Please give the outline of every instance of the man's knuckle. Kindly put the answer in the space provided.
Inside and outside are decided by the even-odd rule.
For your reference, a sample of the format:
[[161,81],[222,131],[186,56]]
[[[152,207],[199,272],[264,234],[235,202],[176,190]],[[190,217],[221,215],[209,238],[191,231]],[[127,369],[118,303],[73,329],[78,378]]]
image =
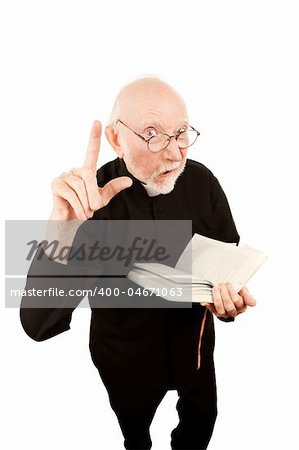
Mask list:
[[227,312],[230,316],[234,316],[238,313],[237,312],[236,308],[229,308],[228,307]]
[[85,182],[90,183],[92,182],[94,177],[93,178],[91,174],[86,174],[88,175],[84,175],[84,178]]
[[222,304],[222,302],[221,297],[216,295],[217,296],[213,296],[214,304],[218,306],[221,306]]
[[226,294],[224,294],[222,295],[223,303],[226,305],[231,305],[232,301],[230,297]]
[[52,182],[52,186],[54,190],[59,189],[60,189],[65,186],[65,184],[62,178],[58,177],[56,177]]
[[76,177],[73,180],[74,183],[76,187],[82,191],[82,190],[83,184],[82,186],[83,181],[80,179]]
[[243,300],[242,297],[241,297],[238,295],[233,295],[232,298],[234,302],[235,303],[239,304],[243,304]]

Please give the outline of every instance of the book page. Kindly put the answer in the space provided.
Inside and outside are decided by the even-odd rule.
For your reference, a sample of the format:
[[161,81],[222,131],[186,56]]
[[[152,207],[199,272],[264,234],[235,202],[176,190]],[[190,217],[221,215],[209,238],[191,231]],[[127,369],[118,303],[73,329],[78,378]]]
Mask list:
[[155,277],[159,278],[160,277],[165,278],[170,281],[174,283],[185,284],[192,284],[212,286],[205,279],[195,276],[191,275],[190,273],[186,273],[178,269],[159,263],[134,263],[134,272],[144,273],[145,276]]
[[184,271],[189,263],[191,257],[192,262],[192,271],[193,275],[206,280],[216,285],[222,282],[231,282],[234,289],[238,292],[261,265],[266,260],[266,256],[261,252],[248,246],[240,247],[195,234],[183,252],[176,265],[177,269]]

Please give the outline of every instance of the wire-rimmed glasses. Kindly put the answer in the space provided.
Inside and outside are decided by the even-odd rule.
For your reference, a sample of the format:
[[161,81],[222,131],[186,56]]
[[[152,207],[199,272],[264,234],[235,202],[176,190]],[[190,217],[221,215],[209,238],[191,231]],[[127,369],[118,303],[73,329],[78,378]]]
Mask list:
[[165,133],[159,133],[146,139],[145,137],[135,131],[121,120],[119,118],[115,123],[119,122],[129,129],[131,131],[145,142],[147,143],[148,150],[155,153],[161,151],[166,148],[169,144],[172,138],[176,139],[178,147],[181,149],[185,149],[189,147],[195,143],[197,139],[200,134],[195,128],[189,125],[188,128],[184,131],[179,132],[171,136]]

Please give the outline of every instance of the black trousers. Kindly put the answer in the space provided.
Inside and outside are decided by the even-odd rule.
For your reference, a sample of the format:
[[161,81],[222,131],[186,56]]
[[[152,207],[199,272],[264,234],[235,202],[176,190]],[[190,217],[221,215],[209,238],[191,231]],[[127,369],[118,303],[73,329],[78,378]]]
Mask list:
[[[179,396],[176,407],[179,418],[179,422],[175,429],[171,432],[171,449],[184,450],[202,450],[206,449],[211,438],[217,415],[217,410],[216,387],[215,379],[211,373],[209,379],[204,382],[201,380],[190,388],[178,391]],[[108,392],[110,404],[116,415],[124,437],[124,448],[130,450],[146,450],[152,448],[152,443],[150,435],[150,426],[158,406],[165,395],[168,389],[145,390],[133,391],[120,388],[109,387]]]

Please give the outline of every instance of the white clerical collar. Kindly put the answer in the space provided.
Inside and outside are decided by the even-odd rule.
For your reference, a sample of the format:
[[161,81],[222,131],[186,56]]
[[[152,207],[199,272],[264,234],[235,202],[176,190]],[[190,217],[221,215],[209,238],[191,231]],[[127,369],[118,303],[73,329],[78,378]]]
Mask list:
[[148,196],[151,197],[159,195],[159,193],[158,193],[149,186],[146,183],[145,185],[142,181],[142,186],[146,189]]

